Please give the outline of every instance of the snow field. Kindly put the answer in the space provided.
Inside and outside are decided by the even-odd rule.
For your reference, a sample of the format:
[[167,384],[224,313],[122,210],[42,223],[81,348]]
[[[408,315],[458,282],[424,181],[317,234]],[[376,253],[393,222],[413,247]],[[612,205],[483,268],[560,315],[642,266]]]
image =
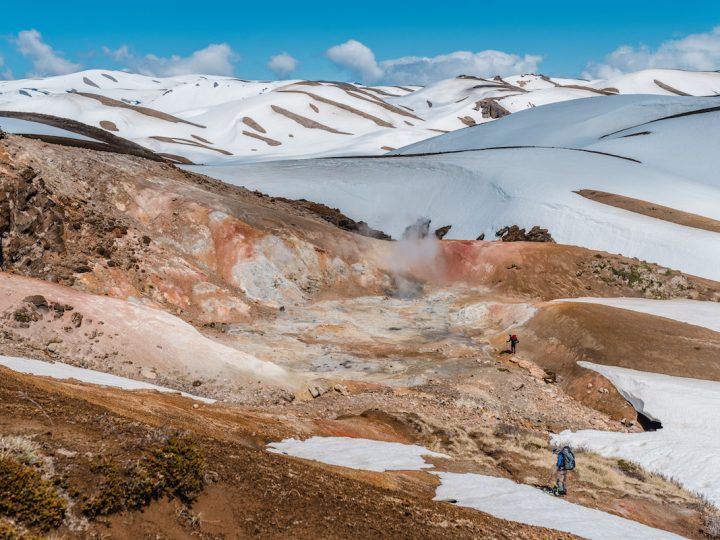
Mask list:
[[[720,207],[713,202],[720,199],[720,186],[697,182],[665,172],[658,168],[614,157],[567,149],[517,148],[398,158],[304,160],[238,165],[229,164],[190,169],[236,185],[259,190],[273,196],[304,198],[338,208],[352,219],[367,221],[370,226],[399,239],[405,228],[421,217],[430,218],[434,227],[452,225],[447,239],[474,239],[482,233],[490,240],[501,227],[514,224],[528,228],[537,225],[548,229],[557,242],[626,255],[720,281],[720,237],[718,233],[675,224],[592,201],[573,192],[583,189],[594,189],[668,205],[681,210],[720,219]],[[720,158],[707,158],[706,167],[712,167]],[[503,120],[485,127],[492,128]]]
[[392,470],[420,470],[434,467],[424,461],[423,456],[449,459],[448,455],[431,451],[421,446],[371,440],[342,437],[320,437],[316,436],[303,441],[292,439],[271,443],[267,446],[270,452],[284,454],[349,468],[381,472]]
[[74,132],[37,122],[11,118],[0,116],[0,129],[8,133],[19,134],[30,134],[63,137],[79,140],[103,143],[103,142]]
[[[441,484],[437,489],[435,500],[457,499],[459,505],[480,510],[504,519],[570,532],[592,540],[614,540],[621,538],[632,540],[668,540],[682,537],[603,512],[574,504],[546,494],[535,488],[504,479],[467,473],[432,472],[439,477]],[[449,458],[445,455],[430,451],[421,446],[346,437],[316,437],[304,441],[289,439],[268,445],[269,451],[317,461],[327,464],[380,472],[390,470],[421,470],[433,467],[423,460],[422,456]]]
[[649,471],[677,481],[686,489],[704,496],[716,506],[720,506],[720,402],[720,383],[638,371],[617,367],[596,365],[588,362],[578,362],[582,366],[606,377],[636,409],[648,417],[662,422],[662,429],[653,432],[635,433],[620,433],[586,430],[576,432],[564,431],[555,437],[554,442],[583,447],[607,457],[621,458],[637,463]]
[[[720,93],[720,74],[708,72],[693,73],[670,70],[647,70],[608,81],[587,81],[528,75],[509,77],[503,80],[462,77],[443,80],[424,88],[372,87],[343,83],[293,80],[283,81],[246,81],[228,77],[198,75],[164,78],[155,78],[116,71],[90,70],[63,76],[0,82],[0,110],[39,112],[73,119],[95,127],[103,120],[115,123],[118,135],[158,152],[179,155],[198,163],[219,163],[229,158],[246,161],[348,155],[376,155],[471,125],[492,122],[489,105],[514,113],[554,103],[593,97],[607,99],[599,89],[612,87],[621,93],[678,96],[667,87],[692,95],[712,95]],[[170,120],[131,108],[136,106],[146,107],[176,117]],[[82,93],[114,99],[115,105],[105,104]]]
[[25,358],[11,357],[0,355],[0,365],[17,372],[63,380],[75,380],[91,384],[127,390],[151,390],[166,393],[178,393],[183,396],[206,403],[215,403],[215,400],[194,395],[136,380],[130,379],[88,369],[80,368],[59,362],[47,362]]

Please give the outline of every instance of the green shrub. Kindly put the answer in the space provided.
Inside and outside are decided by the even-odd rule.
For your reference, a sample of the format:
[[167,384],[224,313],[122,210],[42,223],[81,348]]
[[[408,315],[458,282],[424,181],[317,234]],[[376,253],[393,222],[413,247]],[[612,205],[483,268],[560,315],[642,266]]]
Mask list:
[[43,537],[28,533],[20,529],[12,523],[2,519],[0,519],[0,540],[43,540]]
[[188,438],[175,435],[167,440],[163,445],[153,449],[139,460],[129,465],[121,472],[115,464],[106,461],[96,467],[95,471],[104,476],[99,492],[87,500],[83,508],[83,513],[90,517],[115,513],[124,510],[137,510],[164,496],[178,499],[187,504],[192,503],[202,491],[204,484],[205,463],[197,448]]
[[92,472],[103,476],[103,480],[101,484],[99,493],[88,500],[83,507],[83,513],[89,516],[94,517],[100,515],[107,515],[121,511],[124,506],[124,483],[115,465],[109,461],[105,461],[92,468]]
[[164,482],[165,494],[179,499],[185,503],[192,503],[202,491],[204,484],[205,463],[196,446],[187,437],[173,436],[168,439],[164,446],[154,452],[148,461],[147,467],[160,481]]
[[0,520],[0,540],[19,540],[20,536],[16,528],[11,524],[3,520]]
[[641,467],[634,463],[620,458],[617,462],[618,469],[627,476],[641,481],[645,481],[646,477],[644,472]]
[[35,527],[44,531],[57,527],[61,524],[65,516],[67,504],[54,487],[51,481],[43,479],[39,471],[32,467],[21,463],[11,457],[1,457],[0,462],[0,513],[12,518],[29,527]]

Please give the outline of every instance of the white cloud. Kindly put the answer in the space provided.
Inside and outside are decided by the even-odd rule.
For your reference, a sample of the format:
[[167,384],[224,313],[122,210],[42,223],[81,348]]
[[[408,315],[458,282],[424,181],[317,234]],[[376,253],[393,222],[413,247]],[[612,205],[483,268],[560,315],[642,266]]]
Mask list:
[[498,75],[503,76],[537,71],[538,65],[542,60],[542,56],[530,55],[520,56],[499,51],[487,50],[478,52],[460,51],[433,57],[406,57],[381,62],[381,67],[389,79],[396,83],[403,84],[427,84],[438,80],[457,76],[462,74],[489,77]]
[[[14,78],[13,75],[12,71],[10,68],[6,68],[4,71],[0,72],[0,80],[10,80]],[[0,54],[0,68],[2,68],[5,63],[4,57]]]
[[272,56],[267,63],[267,67],[277,75],[281,77],[287,76],[295,71],[299,65],[299,61],[295,58],[287,53],[285,52]]
[[144,56],[136,56],[131,53],[127,45],[123,45],[117,49],[113,50],[103,46],[103,53],[119,62],[124,63],[127,69],[144,75],[169,77],[190,74],[224,75],[229,76],[234,75],[234,63],[240,58],[227,43],[209,45],[203,49],[198,50],[186,57],[175,55],[168,57],[160,57],[153,54],[148,54]]
[[334,46],[327,50],[326,55],[335,64],[357,75],[365,82],[374,82],[380,79],[384,76],[384,72],[379,66],[371,49],[356,40],[350,40],[342,44]]
[[409,56],[377,62],[371,49],[354,39],[343,44],[332,47],[325,54],[339,67],[347,69],[366,83],[383,82],[392,84],[423,85],[447,78],[455,77],[461,74],[488,77],[498,75],[502,76],[536,71],[543,57],[532,55],[521,56],[500,51],[489,50],[477,52],[459,51],[433,57],[425,57]]
[[33,68],[31,75],[39,76],[52,75],[60,75],[74,72],[79,70],[83,66],[71,62],[62,57],[62,54],[56,51],[42,40],[42,36],[36,29],[31,29],[19,32],[17,38],[12,40],[22,55],[31,60]]
[[690,35],[681,39],[666,41],[654,50],[644,45],[634,47],[625,45],[620,47],[607,56],[602,64],[591,62],[583,76],[590,78],[608,78],[629,72],[652,68],[675,68],[693,70],[710,71],[720,69],[720,25],[705,33]]
[[125,44],[114,50],[112,50],[104,45],[102,48],[102,50],[105,55],[110,57],[119,62],[124,62],[131,58],[131,55],[129,51],[129,47]]

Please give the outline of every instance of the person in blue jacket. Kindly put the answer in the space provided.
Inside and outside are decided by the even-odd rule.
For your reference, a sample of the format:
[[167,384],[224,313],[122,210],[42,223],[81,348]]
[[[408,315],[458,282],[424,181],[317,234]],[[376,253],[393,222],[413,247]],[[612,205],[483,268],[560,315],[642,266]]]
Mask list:
[[567,478],[568,464],[564,452],[559,448],[555,448],[552,453],[557,456],[556,465],[556,484],[555,493],[559,496],[565,496],[567,492]]

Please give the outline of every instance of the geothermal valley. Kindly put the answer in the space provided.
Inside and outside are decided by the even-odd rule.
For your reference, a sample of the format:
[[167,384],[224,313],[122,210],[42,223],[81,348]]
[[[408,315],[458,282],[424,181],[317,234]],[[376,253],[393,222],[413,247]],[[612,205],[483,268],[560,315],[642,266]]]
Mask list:
[[[322,81],[251,81],[215,76],[148,77],[115,71],[97,70],[41,79],[0,82],[0,538],[122,539],[347,538],[629,539],[720,538],[720,126],[720,73],[652,69],[594,82],[530,75],[490,79],[462,76],[423,87],[370,86]],[[554,446],[572,446],[578,459],[564,499],[542,491],[554,483]],[[520,337],[516,354],[510,353],[510,334]]]

